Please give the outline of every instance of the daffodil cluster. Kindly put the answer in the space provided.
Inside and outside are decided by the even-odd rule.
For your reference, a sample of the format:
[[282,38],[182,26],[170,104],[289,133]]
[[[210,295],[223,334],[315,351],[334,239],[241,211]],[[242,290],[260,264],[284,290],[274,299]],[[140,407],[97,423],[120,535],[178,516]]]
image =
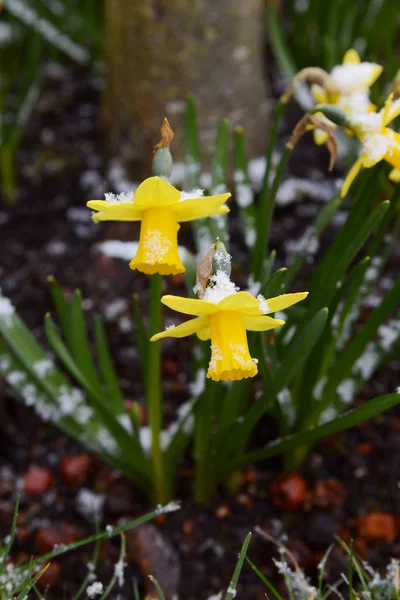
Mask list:
[[[392,181],[400,182],[400,135],[389,126],[400,113],[400,100],[393,100],[393,94],[389,95],[382,109],[378,111],[370,100],[369,89],[382,72],[382,67],[376,63],[362,62],[357,52],[352,49],[345,54],[342,65],[336,65],[328,76],[324,79],[326,86],[315,83],[311,87],[314,98],[319,104],[316,108],[322,108],[317,114],[328,121],[327,117],[323,112],[323,106],[334,106],[342,113],[341,121],[345,124],[345,131],[350,135],[356,136],[361,144],[359,157],[351,168],[345,179],[340,195],[345,196],[355,178],[362,168],[370,168],[383,160],[394,167],[389,176]],[[326,142],[328,136],[326,132],[316,129],[314,135],[316,143],[321,144]]]

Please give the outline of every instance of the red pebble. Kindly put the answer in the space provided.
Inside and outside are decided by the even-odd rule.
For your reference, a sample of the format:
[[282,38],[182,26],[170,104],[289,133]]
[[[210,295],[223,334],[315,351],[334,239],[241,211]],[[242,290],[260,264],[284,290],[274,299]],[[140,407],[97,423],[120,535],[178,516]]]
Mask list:
[[54,480],[52,473],[48,469],[41,467],[32,467],[24,476],[24,489],[26,493],[32,496],[39,498],[47,491],[53,486]]
[[356,453],[361,456],[365,456],[369,454],[373,448],[373,444],[370,442],[365,442],[358,444],[356,448]]
[[63,479],[67,484],[72,485],[83,483],[87,480],[92,470],[93,465],[91,455],[83,453],[73,456],[67,455],[62,458],[59,465],[60,472]]
[[302,508],[307,492],[307,484],[303,477],[296,473],[291,473],[277,478],[272,482],[270,489],[270,495],[272,503],[278,508],[287,511],[296,511]]
[[48,588],[53,588],[57,583],[59,579],[61,572],[61,567],[60,563],[56,561],[52,561],[46,570],[43,574],[39,579],[36,584],[39,590],[43,591]]
[[324,508],[334,508],[343,504],[345,497],[345,493],[343,488],[339,481],[335,478],[329,478],[325,480],[318,481],[312,493],[312,505]]
[[358,535],[366,541],[372,544],[380,541],[393,542],[397,536],[397,527],[395,519],[393,515],[389,513],[376,512],[372,512],[364,516],[360,517],[356,520],[356,524],[358,532]]
[[37,549],[40,554],[45,554],[52,551],[55,547],[64,544],[69,544],[77,540],[77,536],[71,531],[66,530],[62,531],[55,529],[49,529],[43,529],[37,532],[35,538],[35,545]]

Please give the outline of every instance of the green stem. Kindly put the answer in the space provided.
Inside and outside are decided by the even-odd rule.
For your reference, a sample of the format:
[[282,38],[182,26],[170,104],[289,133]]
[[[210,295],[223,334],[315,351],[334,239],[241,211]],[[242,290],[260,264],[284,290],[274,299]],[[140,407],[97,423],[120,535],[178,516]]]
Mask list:
[[[146,377],[147,381],[146,391],[147,395],[148,416],[152,439],[151,455],[153,470],[155,502],[162,503],[168,502],[165,478],[164,458],[161,447],[160,436],[162,425],[162,409],[161,366],[161,345],[158,343],[149,342],[148,346],[147,367]],[[161,305],[162,279],[160,274],[151,275],[150,288],[150,337],[161,330]]]
[[258,220],[258,227],[256,243],[253,258],[253,272],[256,278],[261,278],[264,262],[268,247],[270,231],[274,209],[275,199],[282,177],[287,165],[292,149],[286,145],[281,156],[271,187],[269,189],[267,180],[264,181],[263,188],[261,193]]
[[194,444],[196,467],[194,487],[194,500],[200,503],[205,503],[215,488],[215,480],[212,471],[212,453],[214,446],[212,432],[212,424],[214,408],[217,397],[221,392],[220,386],[214,382],[207,380],[205,389],[202,397],[197,407],[195,427]]

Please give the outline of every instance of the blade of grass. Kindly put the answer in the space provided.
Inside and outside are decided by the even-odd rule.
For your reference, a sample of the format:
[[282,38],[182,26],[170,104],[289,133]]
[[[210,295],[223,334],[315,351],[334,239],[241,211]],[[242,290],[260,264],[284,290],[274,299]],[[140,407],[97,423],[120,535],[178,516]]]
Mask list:
[[251,537],[251,531],[247,535],[240,552],[238,558],[231,581],[229,586],[227,592],[224,597],[224,600],[232,600],[236,595],[236,589],[238,581],[243,565],[247,552]]

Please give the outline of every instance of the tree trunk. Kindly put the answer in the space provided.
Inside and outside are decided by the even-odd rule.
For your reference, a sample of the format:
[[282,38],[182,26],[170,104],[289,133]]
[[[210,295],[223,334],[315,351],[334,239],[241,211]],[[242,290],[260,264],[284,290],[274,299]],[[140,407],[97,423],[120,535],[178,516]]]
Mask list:
[[208,166],[218,126],[223,118],[227,117],[233,125],[243,124],[251,156],[264,152],[268,111],[268,101],[264,64],[264,11],[263,0],[105,0],[107,84],[104,94],[103,115],[110,144],[110,151],[120,156],[133,168],[136,175],[148,175],[153,146],[157,139],[162,118],[166,115],[176,134],[172,149],[175,161],[183,159],[183,127],[186,95],[190,92],[195,93],[199,122],[201,151],[204,162]]

